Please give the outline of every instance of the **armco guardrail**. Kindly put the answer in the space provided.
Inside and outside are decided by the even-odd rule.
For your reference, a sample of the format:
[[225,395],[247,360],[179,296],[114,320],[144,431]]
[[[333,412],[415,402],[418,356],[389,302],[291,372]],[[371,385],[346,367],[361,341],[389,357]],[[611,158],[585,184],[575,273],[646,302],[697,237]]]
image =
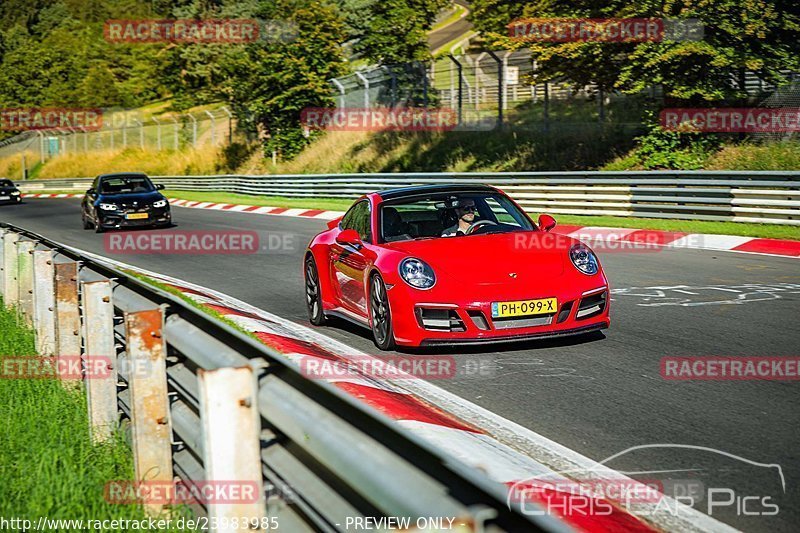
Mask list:
[[[326,382],[309,379],[278,353],[177,298],[105,264],[86,257],[34,233],[1,223],[0,288],[6,305],[14,305],[35,329],[38,353],[59,359],[82,354],[92,439],[103,440],[118,426],[121,417],[129,423],[137,482],[172,484],[174,475],[188,484],[240,483],[257,488],[255,501],[198,501],[195,511],[207,514],[212,531],[234,530],[224,524],[247,517],[250,530],[280,529],[286,531],[345,531],[352,520],[367,517],[416,517],[454,517],[460,531],[560,531],[568,529],[551,517],[528,517],[506,507],[506,488],[405,432],[393,422],[343,394]],[[162,502],[145,502],[151,514],[162,511]],[[102,362],[100,375],[88,372]]]
[[[351,198],[370,191],[420,184],[471,183],[486,183],[500,187],[529,211],[562,214],[603,215],[746,222],[800,225],[800,171],[664,171],[642,172],[596,172],[453,173],[362,174],[237,176],[231,175],[199,176],[161,176],[153,178],[172,190],[217,191],[255,195],[298,197],[340,197]],[[63,180],[41,180],[21,184],[25,192],[86,188],[88,181]]]

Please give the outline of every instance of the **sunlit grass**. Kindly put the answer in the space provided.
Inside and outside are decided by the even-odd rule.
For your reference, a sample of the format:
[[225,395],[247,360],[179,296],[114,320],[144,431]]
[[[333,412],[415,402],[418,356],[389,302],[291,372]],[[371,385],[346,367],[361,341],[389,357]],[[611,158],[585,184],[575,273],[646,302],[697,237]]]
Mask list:
[[[93,445],[90,440],[85,391],[82,387],[66,389],[55,379],[0,379],[0,503],[0,516],[7,518],[16,517],[35,521],[43,516],[53,519],[133,519],[140,520],[147,517],[140,506],[109,503],[104,498],[104,485],[110,481],[134,479],[132,453],[121,431],[117,432],[108,443]],[[30,329],[19,325],[16,315],[0,304],[0,362],[12,357],[35,356],[34,335]]]
[[217,164],[220,158],[219,149],[210,147],[194,149],[185,149],[178,151],[161,151],[135,148],[93,151],[88,154],[82,153],[68,153],[49,160],[39,173],[38,178],[62,178],[93,177],[103,173],[133,171],[140,171],[153,175],[211,174],[218,172]]

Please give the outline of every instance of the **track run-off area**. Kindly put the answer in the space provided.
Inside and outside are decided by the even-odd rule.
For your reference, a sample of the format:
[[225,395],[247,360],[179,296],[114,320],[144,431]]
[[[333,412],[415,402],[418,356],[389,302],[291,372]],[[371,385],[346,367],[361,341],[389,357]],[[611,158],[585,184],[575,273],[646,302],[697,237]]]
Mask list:
[[[662,358],[714,356],[800,356],[800,259],[710,250],[653,248],[597,250],[612,287],[611,328],[600,335],[472,347],[429,349],[415,353],[453,355],[461,368],[480,369],[431,382],[448,392],[619,472],[638,478],[670,480],[717,490],[718,502],[731,495],[731,504],[710,506],[708,501],[699,501],[695,508],[726,524],[745,531],[794,531],[800,520],[800,382],[779,380],[683,381],[662,378]],[[325,220],[174,207],[175,227],[164,231],[252,230],[281,236],[281,248],[249,255],[117,254],[107,252],[107,236],[81,229],[79,199],[64,199],[28,199],[20,205],[0,206],[0,220],[34,231],[60,243],[215,290],[296,323],[308,326],[302,275],[302,260],[306,245],[315,234],[325,228]],[[338,320],[317,332],[366,353],[379,356],[368,331]],[[481,257],[480,250],[468,250],[476,270],[492,258]]]

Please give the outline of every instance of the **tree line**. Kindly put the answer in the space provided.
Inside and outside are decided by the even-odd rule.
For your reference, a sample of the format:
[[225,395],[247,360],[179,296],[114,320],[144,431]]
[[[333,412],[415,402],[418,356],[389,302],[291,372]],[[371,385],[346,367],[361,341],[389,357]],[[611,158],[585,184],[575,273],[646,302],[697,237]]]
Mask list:
[[[344,45],[369,63],[410,61],[428,58],[427,33],[447,0],[3,0],[0,4],[0,107],[135,107],[170,97],[173,109],[180,110],[212,102],[225,101],[234,109],[243,127],[268,133],[265,143],[268,152],[277,147],[286,157],[295,154],[307,141],[298,123],[302,108],[332,105],[330,79],[350,71]],[[104,22],[111,20],[190,19],[230,19],[256,19],[268,25],[261,29],[272,34],[269,24],[287,31],[248,43],[138,43],[110,42],[104,36]]]

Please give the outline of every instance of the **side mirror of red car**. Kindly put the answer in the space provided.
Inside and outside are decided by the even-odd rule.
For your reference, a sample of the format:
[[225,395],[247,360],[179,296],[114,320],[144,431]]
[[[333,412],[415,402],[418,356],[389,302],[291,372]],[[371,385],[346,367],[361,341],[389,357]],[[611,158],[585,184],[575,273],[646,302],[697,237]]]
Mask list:
[[557,224],[556,220],[552,216],[545,214],[540,214],[538,221],[538,226],[541,231],[548,232],[555,228]]
[[349,245],[356,246],[361,245],[361,240],[359,234],[353,229],[345,229],[336,236],[336,242],[342,245]]
[[330,230],[338,226],[341,221],[343,217],[341,217],[341,216],[327,222],[327,226]]

